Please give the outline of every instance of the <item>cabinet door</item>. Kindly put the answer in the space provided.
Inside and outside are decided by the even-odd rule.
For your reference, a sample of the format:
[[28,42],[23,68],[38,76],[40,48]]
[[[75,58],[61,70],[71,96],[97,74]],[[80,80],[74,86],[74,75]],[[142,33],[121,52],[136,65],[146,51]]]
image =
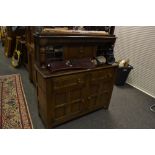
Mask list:
[[113,69],[109,68],[110,69],[105,69],[97,71],[94,71],[90,73],[89,83],[88,87],[87,102],[87,108],[91,110],[92,109],[98,108],[101,107],[108,108],[109,103],[112,91],[113,85]]
[[84,102],[83,95],[84,97],[85,79],[84,74],[79,74],[75,75],[70,75],[59,77],[53,79],[53,96],[52,94],[54,101],[54,121],[62,121],[71,117],[73,117],[77,115],[82,112]]

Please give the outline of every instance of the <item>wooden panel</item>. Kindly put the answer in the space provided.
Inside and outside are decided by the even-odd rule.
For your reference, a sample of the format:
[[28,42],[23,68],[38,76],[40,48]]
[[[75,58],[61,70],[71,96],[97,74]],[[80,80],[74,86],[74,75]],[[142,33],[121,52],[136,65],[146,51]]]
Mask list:
[[102,106],[106,108],[108,107],[109,103],[109,101],[113,86],[113,80],[114,70],[113,68],[109,68],[107,69],[96,71],[91,72],[90,75],[89,83],[88,88],[87,99],[88,109],[91,109],[95,107]]
[[66,59],[70,59],[85,58],[91,58],[95,57],[95,55],[97,48],[96,46],[67,46],[69,47],[65,47],[64,50],[64,58]]
[[62,91],[58,92],[55,92],[55,106],[57,106],[62,105],[67,103],[67,95],[66,91]]
[[46,83],[45,79],[41,76],[42,75],[37,72],[37,84],[45,93],[46,91]]
[[84,84],[85,80],[85,75],[83,74],[77,74],[79,75],[75,74],[77,75],[72,75],[64,76],[53,78],[53,89],[56,90],[60,89],[64,89],[68,87],[75,87],[79,86],[78,87]]
[[83,87],[85,82],[84,79],[84,75],[82,74],[78,74],[80,75],[73,75],[58,77],[53,79],[54,90],[53,94],[54,100],[54,105],[53,105],[55,110],[54,111],[55,115],[54,116],[54,122],[61,121],[62,121],[72,116],[73,115],[80,113],[82,111],[83,97]]
[[70,106],[70,110],[71,114],[80,113],[81,111],[81,100],[79,98],[79,100],[72,102]]
[[61,106],[63,107],[59,107],[55,109],[55,120],[65,119],[66,115],[67,115],[66,110],[66,106]]
[[107,81],[105,80],[111,80],[113,77],[114,73],[114,69],[112,68],[108,68],[106,69],[94,71],[90,73],[91,81],[95,81],[94,82],[96,81],[97,83],[101,80]]
[[82,85],[84,86],[79,86],[79,88],[70,88],[69,95],[69,107],[70,105],[69,109],[70,115],[75,115],[73,114],[81,113],[83,111],[84,103],[84,99],[85,91],[84,87],[86,86]]
[[39,86],[38,88],[37,86],[37,91],[38,105],[39,114],[40,114],[44,122],[48,121],[47,120],[47,114],[48,116],[47,109],[47,104],[46,95]]
[[110,82],[108,83],[107,83],[103,81],[100,83],[100,86],[98,92],[97,101],[97,105],[103,105],[104,108],[108,108],[109,102],[109,98],[110,100],[112,89],[113,84],[112,80],[110,84]]
[[57,121],[62,120],[66,118],[68,114],[68,109],[67,111],[68,107],[67,105],[68,103],[68,95],[66,91],[62,90],[54,92],[54,94],[52,95],[54,99],[54,105],[53,103],[54,113],[54,121]]

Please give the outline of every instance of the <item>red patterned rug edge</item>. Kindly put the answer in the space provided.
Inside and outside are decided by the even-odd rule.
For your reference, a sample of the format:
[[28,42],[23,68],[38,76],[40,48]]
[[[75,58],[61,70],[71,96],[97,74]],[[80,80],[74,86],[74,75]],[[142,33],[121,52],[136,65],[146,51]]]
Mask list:
[[30,114],[28,105],[25,94],[23,86],[22,79],[20,74],[10,74],[6,75],[0,75],[0,78],[12,76],[18,76],[19,79],[22,92],[25,105],[28,116],[30,122],[30,126],[31,128],[29,129],[34,129],[33,126],[32,120]]
[[25,103],[26,108],[28,115],[28,116],[30,120],[31,127],[33,130],[33,125],[32,120],[30,114],[28,105],[24,91],[23,85],[22,82],[21,75],[19,74],[15,74],[20,76],[19,77],[19,78],[22,91]]

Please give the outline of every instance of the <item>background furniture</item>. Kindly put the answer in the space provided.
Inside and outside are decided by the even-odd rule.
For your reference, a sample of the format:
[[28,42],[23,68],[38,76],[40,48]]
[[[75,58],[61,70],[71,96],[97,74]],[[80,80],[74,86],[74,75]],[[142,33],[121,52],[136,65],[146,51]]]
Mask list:
[[31,82],[35,83],[35,79],[34,68],[34,40],[33,36],[35,32],[35,28],[37,28],[32,26],[27,26],[26,29],[26,44],[27,48],[28,60],[28,64],[29,78]]

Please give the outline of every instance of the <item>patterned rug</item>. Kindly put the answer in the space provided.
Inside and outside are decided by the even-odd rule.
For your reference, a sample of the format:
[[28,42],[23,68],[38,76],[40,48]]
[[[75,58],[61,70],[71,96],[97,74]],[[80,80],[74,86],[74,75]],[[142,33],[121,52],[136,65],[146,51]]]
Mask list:
[[23,88],[21,80],[21,76],[17,74],[13,74],[13,75],[0,76],[0,128],[3,129],[31,129],[32,127],[32,123],[31,118],[29,113],[27,104]]

